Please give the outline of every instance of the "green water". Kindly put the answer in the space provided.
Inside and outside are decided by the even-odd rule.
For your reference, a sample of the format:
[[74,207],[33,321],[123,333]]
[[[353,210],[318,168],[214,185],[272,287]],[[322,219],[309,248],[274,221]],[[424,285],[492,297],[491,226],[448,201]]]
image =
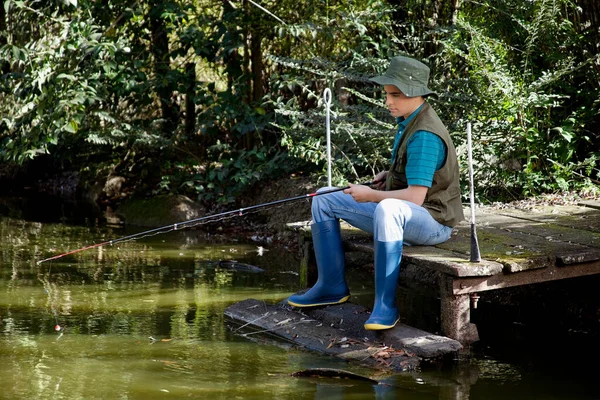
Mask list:
[[[300,288],[300,260],[287,250],[267,245],[262,252],[256,244],[208,234],[202,231],[175,232],[92,249],[42,264],[36,263],[40,259],[135,232],[100,226],[92,218],[70,219],[71,215],[45,219],[19,214],[0,217],[0,399],[142,399],[197,398],[220,399],[352,399],[385,398],[422,399],[600,399],[600,393],[589,376],[589,368],[576,373],[547,375],[548,370],[540,370],[479,351],[442,368],[427,367],[420,371],[391,375],[263,339],[244,337],[222,314],[228,305],[249,297],[275,303]],[[293,378],[289,374],[307,368],[338,368],[374,378],[386,383],[381,385],[349,380]],[[556,369],[565,367],[564,354],[556,350]],[[353,293],[363,287],[355,282],[370,277],[352,277]],[[569,365],[569,370],[585,367]]]

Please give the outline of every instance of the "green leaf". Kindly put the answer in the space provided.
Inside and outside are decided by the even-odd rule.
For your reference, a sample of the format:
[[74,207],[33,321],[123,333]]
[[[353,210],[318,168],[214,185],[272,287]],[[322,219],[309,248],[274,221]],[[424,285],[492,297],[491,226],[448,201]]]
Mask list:
[[65,79],[71,81],[75,81],[76,79],[74,75],[67,74],[63,73],[62,73],[57,76],[57,79]]
[[70,121],[69,123],[64,126],[63,125],[63,130],[70,133],[76,133],[78,130],[78,125],[76,121]]

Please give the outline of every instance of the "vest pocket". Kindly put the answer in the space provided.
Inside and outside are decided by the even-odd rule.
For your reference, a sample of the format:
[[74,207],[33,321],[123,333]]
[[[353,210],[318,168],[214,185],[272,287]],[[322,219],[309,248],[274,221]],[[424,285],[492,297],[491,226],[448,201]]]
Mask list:
[[455,186],[451,186],[451,187],[445,190],[436,193],[435,196],[438,200],[440,202],[446,204],[451,200],[455,199],[460,197],[460,188]]
[[395,190],[404,189],[408,187],[405,174],[395,171],[390,171],[387,178],[386,185],[386,189],[387,191],[391,190]]

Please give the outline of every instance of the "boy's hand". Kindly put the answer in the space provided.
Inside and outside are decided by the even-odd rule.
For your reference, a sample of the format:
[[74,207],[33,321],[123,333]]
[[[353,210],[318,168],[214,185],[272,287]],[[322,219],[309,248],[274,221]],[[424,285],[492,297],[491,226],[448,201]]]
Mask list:
[[383,171],[379,173],[378,173],[372,183],[370,187],[376,190],[384,190],[386,185],[386,181],[388,173],[388,171]]
[[349,188],[344,190],[344,194],[350,194],[356,202],[365,202],[374,201],[374,195],[373,197],[374,190],[367,186],[363,185],[349,184]]

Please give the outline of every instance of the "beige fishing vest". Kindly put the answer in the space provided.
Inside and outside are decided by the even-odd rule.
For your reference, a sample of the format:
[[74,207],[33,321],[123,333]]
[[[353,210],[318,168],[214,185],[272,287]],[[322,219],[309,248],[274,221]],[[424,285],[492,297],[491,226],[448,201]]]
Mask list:
[[408,139],[416,132],[420,130],[432,132],[441,138],[445,144],[447,149],[446,160],[443,166],[435,172],[431,188],[429,188],[423,204],[436,221],[444,225],[452,227],[464,219],[461,198],[459,178],[459,167],[455,148],[447,130],[433,109],[426,102],[421,110],[407,126],[402,135],[396,157],[388,175],[386,183],[386,190],[396,190],[408,187],[405,171],[407,160],[407,149]]

